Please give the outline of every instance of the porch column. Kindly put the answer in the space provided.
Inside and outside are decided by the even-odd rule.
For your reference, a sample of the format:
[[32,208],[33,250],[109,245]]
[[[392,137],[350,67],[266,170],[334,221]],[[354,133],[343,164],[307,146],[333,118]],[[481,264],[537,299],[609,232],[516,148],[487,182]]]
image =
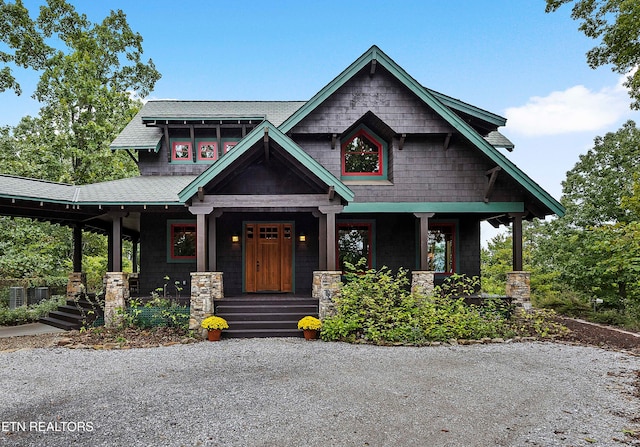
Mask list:
[[109,246],[108,250],[109,254],[108,261],[108,271],[115,272],[122,272],[122,219],[125,215],[125,213],[120,213],[116,212],[114,213],[109,213],[112,220],[111,230],[109,233]]
[[73,272],[82,272],[82,225],[78,223],[73,226]]
[[86,277],[86,273],[78,272],[74,272],[69,274],[68,279],[66,296],[68,300],[76,301],[82,298],[86,291],[87,280]]
[[319,270],[323,271],[327,270],[327,244],[323,242],[327,240],[327,215],[323,214],[318,211],[313,212],[314,217],[319,219],[319,259]]
[[199,326],[203,320],[214,313],[214,300],[218,300],[223,298],[223,272],[191,272],[191,288],[189,328],[195,331],[199,331],[202,336],[207,332]]
[[527,311],[531,309],[530,292],[530,273],[523,271],[514,271],[512,272],[507,272],[506,295],[512,298],[517,306],[522,308]]
[[213,205],[199,203],[189,207],[189,211],[196,216],[197,222],[196,238],[197,272],[203,272],[207,271],[207,217],[213,210]]
[[209,215],[208,224],[208,262],[209,270],[214,272],[217,271],[217,220],[223,213],[221,209],[216,209]]
[[342,272],[338,271],[313,271],[312,297],[319,300],[319,318],[324,319],[335,314],[335,303],[334,299],[342,286],[341,277]]
[[435,213],[413,213],[419,220],[419,226],[420,230],[419,232],[420,262],[419,269],[422,271],[426,271],[429,269],[428,256],[428,245],[429,239],[428,222],[429,218],[433,217]]
[[514,213],[509,216],[513,218],[512,229],[512,265],[514,271],[522,271],[523,265],[523,242],[522,223],[523,213]]
[[[326,223],[326,238],[325,242],[326,246],[326,269],[329,271],[336,271],[336,215],[342,211],[343,207],[342,205],[330,205],[328,206],[321,206],[318,208],[321,213],[325,215]],[[320,243],[322,246],[322,239]]]
[[132,240],[132,273],[138,273],[138,263],[137,265],[138,251],[139,237],[134,237]]
[[118,316],[118,309],[122,309],[126,308],[126,303],[129,297],[128,274],[118,271],[116,272],[107,272],[105,276],[105,296],[104,319],[106,327],[116,327],[120,322]]

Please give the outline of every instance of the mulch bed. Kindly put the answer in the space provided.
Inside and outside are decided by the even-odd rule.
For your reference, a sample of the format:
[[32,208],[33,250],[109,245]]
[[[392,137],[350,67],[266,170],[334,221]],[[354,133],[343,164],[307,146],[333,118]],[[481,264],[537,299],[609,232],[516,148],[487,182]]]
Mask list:
[[640,334],[633,333],[606,326],[568,318],[558,317],[558,321],[569,329],[570,333],[558,338],[561,340],[586,345],[596,346],[607,349],[622,350],[627,351],[636,355],[640,355]]
[[[0,351],[14,351],[18,349],[26,349],[42,347],[64,346],[94,349],[128,349],[133,348],[166,346],[196,342],[202,340],[191,337],[186,332],[168,328],[160,328],[144,330],[125,329],[121,330],[99,328],[83,332],[75,331],[61,333],[5,338],[0,338]],[[557,317],[559,323],[563,324],[571,331],[567,334],[554,339],[558,341],[576,344],[594,346],[606,349],[621,350],[640,356],[640,336],[635,334],[604,326],[567,318]]]

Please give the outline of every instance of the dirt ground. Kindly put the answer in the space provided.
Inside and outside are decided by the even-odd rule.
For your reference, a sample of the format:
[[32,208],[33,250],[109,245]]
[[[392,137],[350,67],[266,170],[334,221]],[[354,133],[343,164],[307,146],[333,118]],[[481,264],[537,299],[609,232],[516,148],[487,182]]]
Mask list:
[[605,326],[567,318],[559,318],[559,321],[569,329],[570,333],[562,338],[564,341],[593,346],[601,347],[607,349],[627,351],[636,355],[640,355],[640,334],[636,334]]

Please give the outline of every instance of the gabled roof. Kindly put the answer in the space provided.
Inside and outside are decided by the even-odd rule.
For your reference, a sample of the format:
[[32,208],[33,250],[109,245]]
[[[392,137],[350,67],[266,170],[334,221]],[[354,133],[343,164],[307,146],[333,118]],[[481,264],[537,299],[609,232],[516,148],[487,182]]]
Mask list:
[[220,159],[182,190],[179,195],[180,202],[186,202],[198,192],[198,188],[206,185],[231,166],[245,153],[262,140],[266,130],[270,138],[310,171],[314,175],[328,186],[332,186],[338,195],[347,201],[352,201],[355,196],[353,192],[282,132],[269,121],[265,121],[254,129],[235,146],[233,150]]
[[110,145],[110,149],[152,150],[158,152],[162,135],[162,128],[152,125],[156,122],[179,121],[188,122],[205,121],[229,121],[236,120],[259,122],[267,120],[276,125],[280,124],[306,102],[302,101],[194,101],[172,100],[149,100]]
[[[530,193],[548,207],[550,211],[560,216],[564,215],[564,207],[555,199],[487,141],[449,107],[462,107],[461,102],[426,89],[376,46],[374,45],[313,97],[278,127],[284,134],[290,131],[321,104],[358,73],[374,61],[382,66],[394,76],[407,88],[438,114],[463,136],[519,183]],[[469,109],[466,113],[480,113],[480,108]],[[447,101],[449,105],[442,102]]]

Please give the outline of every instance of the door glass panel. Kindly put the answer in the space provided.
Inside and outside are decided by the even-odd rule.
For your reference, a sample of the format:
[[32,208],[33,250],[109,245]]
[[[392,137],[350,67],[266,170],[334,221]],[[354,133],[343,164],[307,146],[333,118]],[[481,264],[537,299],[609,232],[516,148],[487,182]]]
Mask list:
[[278,227],[260,227],[259,231],[259,235],[260,239],[270,239],[274,240],[278,239],[279,234],[279,230]]

